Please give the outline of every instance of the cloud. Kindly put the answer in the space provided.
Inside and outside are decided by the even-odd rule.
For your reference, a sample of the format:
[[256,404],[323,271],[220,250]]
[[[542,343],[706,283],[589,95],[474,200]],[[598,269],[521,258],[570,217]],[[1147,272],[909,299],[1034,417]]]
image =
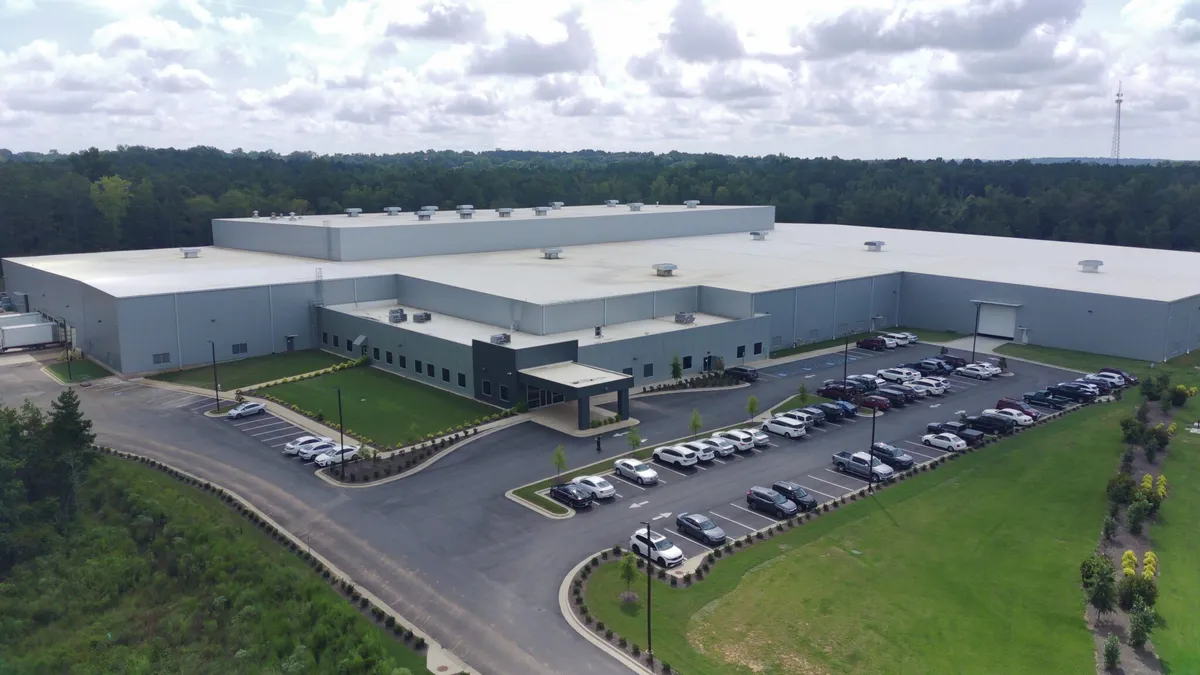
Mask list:
[[734,26],[718,17],[708,13],[703,0],[679,0],[671,16],[671,27],[663,37],[663,43],[667,53],[686,62],[703,63],[734,60],[745,56],[745,48]]
[[240,37],[249,35],[256,32],[261,25],[261,20],[256,17],[245,14],[241,14],[237,16],[228,16],[222,17],[217,20],[217,25],[225,32],[231,35]]
[[780,95],[785,91],[788,85],[787,74],[780,68],[772,68],[768,66],[754,66],[744,62],[735,64],[722,64],[709,71],[703,82],[703,94],[708,99],[721,102],[738,102],[747,99],[768,98]]
[[588,96],[578,96],[572,98],[556,101],[553,106],[554,114],[564,117],[607,117],[622,116],[626,114],[626,109],[621,103],[614,101],[605,102]]
[[1171,24],[1172,29],[1181,41],[1186,44],[1193,44],[1200,43],[1200,0],[1185,0],[1176,11]]
[[998,53],[966,54],[957,57],[958,65],[954,70],[935,74],[931,83],[934,88],[964,91],[1025,90],[1048,86],[1059,86],[1075,84],[1100,84],[1107,69],[1105,55],[1101,50],[1082,46],[1073,38],[1059,39],[1048,33],[1032,37],[1013,50]]
[[475,117],[484,117],[496,115],[502,112],[503,108],[495,96],[479,93],[462,93],[455,96],[442,106],[441,110],[446,113],[454,115],[461,115]]
[[566,98],[580,93],[581,88],[577,79],[569,75],[553,74],[538,79],[535,83],[533,93],[535,99],[541,101],[553,101]]
[[161,91],[174,94],[212,89],[214,84],[213,79],[201,71],[196,69],[185,68],[177,64],[171,64],[154,72],[153,79],[154,86]]
[[285,84],[262,91],[258,90],[242,90],[237,97],[239,107],[244,110],[255,110],[266,108],[294,114],[307,114],[319,110],[326,102],[325,93],[320,87],[311,81],[299,78],[294,78]]
[[541,76],[558,73],[585,73],[594,67],[597,57],[595,45],[589,32],[581,25],[579,10],[573,10],[559,17],[566,30],[566,38],[560,42],[543,43],[528,35],[510,35],[497,47],[481,49],[474,54],[470,63],[470,73],[476,75]]
[[441,1],[428,3],[422,7],[426,17],[416,24],[390,23],[385,32],[385,37],[456,41],[460,42],[470,40],[483,34],[486,26],[486,15],[477,9],[461,2],[446,2]]
[[95,31],[92,36],[92,43],[103,55],[112,56],[129,51],[142,51],[157,58],[177,58],[197,49],[199,44],[195,33],[172,20],[142,15],[127,17],[103,26]]

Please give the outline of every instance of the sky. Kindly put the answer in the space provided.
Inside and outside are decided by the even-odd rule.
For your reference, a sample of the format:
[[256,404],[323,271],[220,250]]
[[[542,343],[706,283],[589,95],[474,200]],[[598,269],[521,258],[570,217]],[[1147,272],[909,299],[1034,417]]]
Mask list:
[[187,0],[0,0],[0,148],[41,151],[131,145],[382,154],[430,149],[608,150],[872,158],[1110,156],[1117,87],[1123,91],[1121,156],[1200,160],[1200,0]]

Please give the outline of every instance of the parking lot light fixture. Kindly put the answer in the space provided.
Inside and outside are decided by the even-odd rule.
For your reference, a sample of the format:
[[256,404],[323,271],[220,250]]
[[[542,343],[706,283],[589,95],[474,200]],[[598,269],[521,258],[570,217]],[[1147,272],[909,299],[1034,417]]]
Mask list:
[[844,349],[844,353],[843,376],[842,381],[844,384],[847,380],[848,370],[848,347],[850,334],[848,331],[845,336]]
[[982,303],[978,302],[976,303],[976,313],[973,333],[972,352],[971,362],[974,363],[976,360],[976,349],[978,334],[978,329],[980,318]]
[[344,481],[345,477],[344,436],[344,428],[342,398],[342,392],[340,387],[334,387],[337,394],[338,414],[339,440],[339,453],[340,479]]
[[646,605],[647,615],[647,655],[653,657],[652,636],[652,598],[653,558],[650,554],[649,548],[651,540],[650,521],[641,521],[645,528],[647,552],[646,574],[647,576],[647,601]]
[[218,413],[220,409],[219,384],[218,380],[217,363],[215,349],[215,341],[211,340],[205,340],[210,344],[212,356],[213,382],[215,403],[216,405],[215,409]]
[[[874,458],[872,453],[876,437],[876,419],[879,413],[879,410],[872,409],[872,420],[871,443],[868,449],[868,457],[872,459]],[[872,491],[872,486],[870,478],[872,472],[868,469],[867,482],[868,493]]]

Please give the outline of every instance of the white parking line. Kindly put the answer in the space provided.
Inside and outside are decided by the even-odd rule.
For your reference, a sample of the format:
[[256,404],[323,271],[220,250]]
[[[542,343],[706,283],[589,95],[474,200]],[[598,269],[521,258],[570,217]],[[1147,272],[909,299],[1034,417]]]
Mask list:
[[[927,455],[914,450],[910,450],[906,451],[917,456],[932,460],[938,458],[935,456]],[[926,446],[921,446],[924,447]]]
[[809,429],[811,430],[820,431],[824,433],[828,433],[828,430],[823,428],[814,426]]
[[775,519],[758,513],[750,509],[733,503],[728,504],[733,507],[755,516],[763,519],[773,524],[779,521]]
[[837,423],[831,422],[827,422],[828,425],[836,427],[841,428],[842,425]]
[[937,448],[933,447],[924,445],[923,443],[919,443],[907,440],[904,440],[903,443],[916,447],[923,448],[927,448],[934,451],[947,452]]
[[254,417],[232,422],[232,426],[241,427],[266,421],[271,421],[279,419],[270,415],[266,415],[262,417]]
[[713,461],[722,464],[726,464],[727,462],[719,458],[714,457]]
[[[280,420],[274,420],[270,421],[260,421],[260,423],[252,426],[239,427],[238,429],[248,434],[259,431],[271,426],[275,426],[283,422]],[[272,433],[277,433],[283,430],[281,429],[275,429]]]
[[817,481],[825,483],[846,491],[853,491],[853,488],[846,488],[845,486],[808,474],[807,477]]
[[835,499],[838,497],[819,491],[807,486],[801,485],[806,491],[815,493],[830,499]]
[[168,399],[174,399],[180,396],[179,392],[173,391],[168,391],[170,392],[161,393],[146,400],[146,403],[151,403],[162,402]]
[[206,407],[215,405],[215,401],[210,399],[209,400],[197,401],[191,403],[185,406],[180,407],[186,407],[190,411],[194,411],[202,409]]
[[193,404],[200,401],[211,401],[211,398],[193,394],[185,399],[180,399],[171,403],[171,407],[178,408],[182,408]]
[[144,385],[127,383],[122,383],[105,391],[115,395],[124,393],[134,389],[142,388]]
[[286,422],[280,422],[270,425],[263,425],[265,426],[256,428],[257,429],[265,429],[267,430],[256,433],[252,433],[248,435],[256,438],[260,436],[264,436],[270,434],[276,434],[282,429],[267,429],[268,426],[286,425]]
[[267,443],[271,441],[287,438],[294,437],[302,433],[301,431],[293,429],[293,430],[279,435],[267,438],[262,440],[262,442]]
[[111,388],[118,387],[129,383],[123,380],[118,379],[112,382],[108,382],[99,386],[94,387],[93,391],[105,391]]
[[662,462],[656,461],[655,464],[657,467],[671,472],[682,477],[687,477],[687,475],[675,470],[668,467],[664,464]]
[[172,407],[195,399],[196,395],[192,394],[181,394],[177,392],[174,392],[154,401],[157,404],[166,407]]
[[645,487],[637,484],[637,483],[617,474],[606,474],[602,477],[611,478],[615,480],[619,480],[624,483],[630,486],[640,490],[645,491]]
[[722,515],[714,511],[709,511],[709,513],[717,517],[740,526],[745,529],[749,532],[755,532],[756,528],[746,525],[740,522]]

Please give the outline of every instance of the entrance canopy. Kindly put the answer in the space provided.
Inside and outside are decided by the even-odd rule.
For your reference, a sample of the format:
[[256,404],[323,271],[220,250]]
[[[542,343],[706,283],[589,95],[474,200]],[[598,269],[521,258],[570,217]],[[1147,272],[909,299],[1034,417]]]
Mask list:
[[573,362],[568,361],[527,368],[519,371],[529,384],[555,390],[572,390],[585,395],[616,390],[618,386],[627,388],[632,385],[633,378],[628,375]]

